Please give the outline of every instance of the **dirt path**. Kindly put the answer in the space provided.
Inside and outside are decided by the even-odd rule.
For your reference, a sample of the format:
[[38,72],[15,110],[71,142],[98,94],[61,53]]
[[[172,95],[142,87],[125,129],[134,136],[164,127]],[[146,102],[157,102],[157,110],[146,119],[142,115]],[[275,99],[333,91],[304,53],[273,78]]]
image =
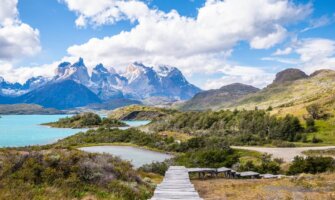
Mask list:
[[274,158],[282,158],[285,162],[289,162],[292,161],[293,158],[298,155],[302,156],[303,155],[302,153],[303,151],[312,150],[322,150],[335,148],[335,146],[331,146],[313,147],[303,147],[285,148],[281,148],[261,147],[256,147],[236,146],[232,146],[232,148],[239,149],[249,150],[258,151],[258,152],[272,154]]

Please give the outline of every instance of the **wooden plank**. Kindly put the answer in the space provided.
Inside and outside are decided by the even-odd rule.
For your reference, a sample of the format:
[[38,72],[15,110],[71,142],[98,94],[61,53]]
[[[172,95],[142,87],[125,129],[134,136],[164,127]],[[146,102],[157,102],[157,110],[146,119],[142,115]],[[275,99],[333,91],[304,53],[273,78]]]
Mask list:
[[158,184],[155,190],[154,195],[151,199],[152,200],[202,200],[199,196],[198,192],[195,189],[189,178],[188,171],[185,167],[181,166],[171,166],[166,173],[162,183]]

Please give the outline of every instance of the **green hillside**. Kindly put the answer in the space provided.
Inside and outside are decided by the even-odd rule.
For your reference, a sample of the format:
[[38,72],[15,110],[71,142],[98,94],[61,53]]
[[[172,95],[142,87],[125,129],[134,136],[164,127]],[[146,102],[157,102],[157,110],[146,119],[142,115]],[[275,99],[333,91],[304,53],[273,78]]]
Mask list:
[[178,111],[174,110],[162,108],[147,106],[136,105],[132,105],[130,106],[122,107],[115,110],[111,112],[108,116],[108,117],[112,119],[123,120],[153,120],[176,112]]
[[235,108],[254,109],[256,106],[260,109],[266,109],[272,106],[273,110],[272,113],[281,115],[289,113],[299,116],[307,115],[306,107],[313,104],[317,104],[327,112],[334,112],[335,98],[335,71],[329,70],[322,70],[314,73],[309,77],[297,80],[273,84],[258,92],[239,99],[231,108]]

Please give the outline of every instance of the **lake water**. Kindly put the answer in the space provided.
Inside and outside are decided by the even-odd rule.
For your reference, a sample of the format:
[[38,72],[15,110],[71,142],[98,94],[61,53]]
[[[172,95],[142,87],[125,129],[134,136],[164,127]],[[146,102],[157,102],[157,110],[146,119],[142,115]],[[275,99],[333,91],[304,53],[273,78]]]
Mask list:
[[[3,115],[0,119],[0,147],[17,147],[22,146],[43,144],[47,144],[55,142],[60,139],[70,136],[77,133],[81,131],[85,131],[87,129],[73,129],[55,128],[51,128],[46,126],[42,126],[39,124],[56,121],[60,118],[66,117],[68,115]],[[147,124],[150,121],[124,121],[131,126],[138,126]]]
[[93,153],[107,153],[115,155],[120,157],[121,159],[131,161],[135,168],[137,168],[145,164],[149,164],[155,161],[160,162],[173,157],[172,155],[166,154],[139,148],[127,146],[93,146],[91,147],[83,147],[79,149],[81,150]]

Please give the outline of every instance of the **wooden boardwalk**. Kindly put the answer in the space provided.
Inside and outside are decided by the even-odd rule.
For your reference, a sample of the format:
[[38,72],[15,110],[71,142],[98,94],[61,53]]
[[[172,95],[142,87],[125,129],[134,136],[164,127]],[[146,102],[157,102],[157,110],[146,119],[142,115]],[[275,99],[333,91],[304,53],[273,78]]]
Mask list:
[[195,189],[193,185],[190,181],[188,171],[185,167],[181,166],[171,166],[165,174],[165,176],[162,182],[158,185],[157,186],[154,195],[151,199],[152,200],[202,200],[199,196],[198,192]]

